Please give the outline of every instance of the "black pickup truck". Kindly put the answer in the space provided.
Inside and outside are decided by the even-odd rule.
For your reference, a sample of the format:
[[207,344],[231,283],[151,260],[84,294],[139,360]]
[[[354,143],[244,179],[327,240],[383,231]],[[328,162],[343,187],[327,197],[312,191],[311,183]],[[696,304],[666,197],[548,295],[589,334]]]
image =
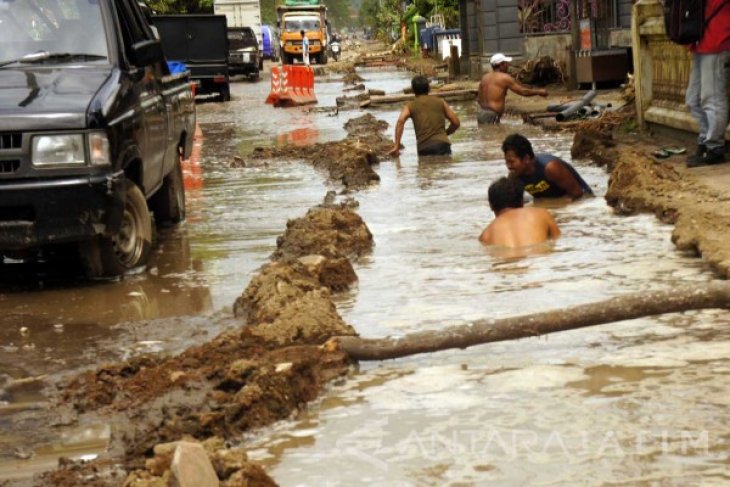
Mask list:
[[187,14],[185,15],[154,15],[151,19],[159,34],[165,56],[170,60],[183,62],[191,72],[191,77],[198,87],[198,93],[204,94],[211,93],[218,93],[221,101],[230,101],[230,81],[228,61],[228,53],[229,47],[227,35],[227,21],[225,15]]
[[0,195],[0,266],[10,267],[6,259],[27,259],[48,246],[71,243],[78,248],[89,277],[114,276],[146,263],[153,242],[153,222],[176,224],[185,218],[185,198],[180,160],[191,153],[195,121],[195,107],[188,73],[170,75],[162,50],[136,0],[0,0]]
[[248,76],[252,80],[258,80],[260,76],[260,72],[263,68],[263,58],[258,46],[258,41],[252,27],[229,27],[227,33],[229,44],[229,55],[228,60],[229,70],[231,74],[240,74]]

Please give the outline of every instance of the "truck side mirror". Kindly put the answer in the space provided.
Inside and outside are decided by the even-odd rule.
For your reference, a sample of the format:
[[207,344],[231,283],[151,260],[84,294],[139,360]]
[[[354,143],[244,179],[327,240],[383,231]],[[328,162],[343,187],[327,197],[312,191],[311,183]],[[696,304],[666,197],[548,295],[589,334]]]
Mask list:
[[146,40],[135,43],[132,47],[132,60],[135,65],[139,67],[147,66],[164,60],[164,57],[160,41],[156,40]]

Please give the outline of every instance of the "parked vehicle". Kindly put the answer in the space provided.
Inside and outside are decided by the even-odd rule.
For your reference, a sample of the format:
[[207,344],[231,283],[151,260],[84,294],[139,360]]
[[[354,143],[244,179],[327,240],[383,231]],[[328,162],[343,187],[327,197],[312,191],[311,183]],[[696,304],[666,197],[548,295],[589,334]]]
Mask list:
[[326,16],[327,10],[326,6],[318,4],[318,0],[316,4],[296,5],[290,5],[290,3],[299,3],[294,0],[288,0],[286,5],[277,7],[277,25],[280,31],[281,57],[283,64],[291,64],[296,60],[302,60],[302,37],[300,33],[303,29],[309,41],[309,57],[319,64],[327,64],[327,21]]
[[[263,51],[263,42],[261,12],[259,0],[214,0],[213,5],[214,13],[218,15],[226,15],[228,28],[249,27],[253,30],[257,40],[259,52]],[[264,69],[262,64],[259,69]]]
[[153,218],[158,223],[178,223],[185,218],[185,200],[180,159],[191,153],[195,121],[195,110],[188,72],[170,75],[162,50],[136,0],[67,0],[63,2],[0,0],[0,148],[0,265],[9,259],[31,259],[44,249],[70,244],[78,249],[89,277],[114,276],[147,263],[153,239]]
[[262,25],[262,57],[265,59],[269,59],[273,61],[278,61],[279,56],[278,53],[279,49],[278,42],[278,35],[275,30],[275,29],[268,25]]
[[157,28],[164,53],[168,60],[183,62],[190,71],[192,79],[197,86],[197,93],[205,94],[210,93],[217,93],[222,101],[230,101],[230,83],[228,63],[229,49],[228,44],[226,17],[221,15],[158,15],[152,17],[153,24]]
[[229,54],[228,59],[229,71],[230,75],[241,74],[248,76],[254,80],[258,80],[260,71],[263,67],[263,59],[258,48],[258,43],[253,30],[249,27],[229,27],[227,33],[229,45]]

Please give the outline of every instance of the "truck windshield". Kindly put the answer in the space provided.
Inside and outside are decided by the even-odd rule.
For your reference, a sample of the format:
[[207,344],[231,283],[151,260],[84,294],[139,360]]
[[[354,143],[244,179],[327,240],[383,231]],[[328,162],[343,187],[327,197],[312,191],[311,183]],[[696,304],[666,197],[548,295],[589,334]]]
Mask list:
[[287,19],[285,22],[285,30],[288,32],[298,32],[302,30],[306,31],[316,31],[320,30],[320,23],[319,19],[315,18],[309,19]]
[[[98,61],[108,59],[108,49],[104,24],[99,0],[0,0],[0,63],[17,60],[22,63],[24,56],[42,51],[51,54],[43,58],[45,62],[66,62],[72,59],[76,61],[81,59]],[[68,55],[79,55],[74,58]]]

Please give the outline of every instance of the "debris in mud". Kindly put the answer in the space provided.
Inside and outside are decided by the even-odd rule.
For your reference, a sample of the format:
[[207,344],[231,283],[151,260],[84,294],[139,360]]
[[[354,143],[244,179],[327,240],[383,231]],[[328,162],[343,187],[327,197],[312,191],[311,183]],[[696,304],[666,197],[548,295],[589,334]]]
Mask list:
[[[86,464],[70,463],[47,475],[60,485],[78,485],[79,479],[96,479],[90,485],[104,486],[119,485],[119,472],[130,472],[125,485],[159,485],[174,476],[174,469],[161,450],[171,451],[160,444],[186,439],[221,445],[223,440],[237,440],[242,432],[286,418],[317,397],[326,383],[349,372],[352,363],[344,353],[320,347],[332,336],[356,335],[355,330],[340,317],[331,298],[332,293],[346,289],[358,280],[350,260],[371,251],[373,243],[372,235],[360,217],[352,209],[352,200],[335,205],[331,191],[322,205],[313,208],[302,218],[291,220],[272,257],[274,261],[261,269],[234,304],[235,315],[246,320],[246,327],[221,334],[210,342],[188,349],[176,356],[166,357],[146,355],[84,373],[70,380],[59,395],[57,410],[70,405],[80,414],[93,412],[112,424],[112,451],[124,451],[123,463],[100,460]],[[205,446],[222,486],[255,485],[275,485],[260,468],[246,463],[244,451],[216,447],[213,452]],[[364,126],[378,126],[382,123],[370,116],[353,122],[348,129],[355,131]],[[227,464],[222,459],[234,459],[235,469]]]
[[598,118],[573,122],[562,123],[561,127],[569,127],[575,131],[571,153],[572,159],[588,158],[600,166],[606,166],[610,172],[620,157],[613,134],[615,129],[623,124],[628,120],[632,119],[635,113],[632,105],[610,112],[605,112]]
[[351,135],[355,136],[355,135],[370,131],[371,132],[382,132],[388,129],[388,123],[375,117],[371,114],[368,113],[360,117],[348,120],[344,125],[345,130]]
[[565,67],[549,56],[542,57],[528,60],[520,69],[516,77],[522,83],[540,86],[545,86],[550,84],[559,83],[564,84],[565,80]]
[[364,84],[360,83],[353,86],[349,87],[343,89],[343,91],[364,91],[366,88]]
[[387,123],[378,120],[369,113],[347,122],[357,123],[359,128],[358,132],[349,132],[348,137],[340,141],[314,144],[305,148],[297,146],[269,147],[255,147],[252,157],[256,159],[290,158],[301,158],[313,165],[328,170],[331,180],[340,182],[348,189],[359,189],[379,181],[379,177],[371,166],[379,162],[378,155],[384,155],[392,145],[392,141],[382,133],[387,127]]
[[277,485],[260,466],[250,463],[244,450],[239,448],[227,448],[223,440],[217,436],[200,443],[192,439],[156,445],[153,449],[155,456],[147,461],[144,469],[135,470],[128,475],[122,487],[152,487],[162,485],[172,485],[202,487],[208,485],[226,487],[239,487],[252,486],[265,487]]
[[356,85],[360,83],[364,80],[360,75],[356,73],[353,66],[351,71],[346,72],[343,78],[343,83],[347,85]]

